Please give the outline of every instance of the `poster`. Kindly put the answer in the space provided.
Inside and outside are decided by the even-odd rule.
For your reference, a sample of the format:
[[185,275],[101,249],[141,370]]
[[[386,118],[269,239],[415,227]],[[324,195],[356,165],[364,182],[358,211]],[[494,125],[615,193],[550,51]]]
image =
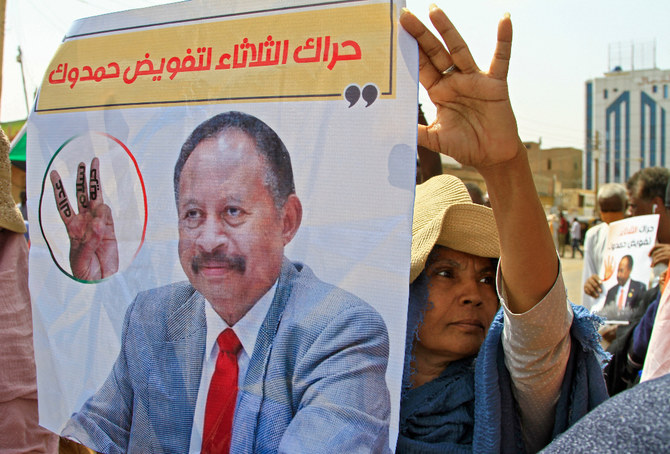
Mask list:
[[[48,69],[28,126],[28,204],[33,225],[30,271],[41,424],[57,433],[66,433],[100,451],[118,449],[200,451],[207,390],[199,389],[208,363],[206,353],[213,314],[235,321],[259,307],[249,340],[240,339],[247,356],[241,375],[231,437],[235,452],[273,450],[271,443],[305,442],[299,424],[325,440],[331,432],[352,422],[349,414],[322,410],[340,404],[365,413],[357,434],[377,433],[372,441],[340,436],[342,451],[381,441],[392,450],[396,439],[404,347],[415,170],[418,59],[416,45],[396,23],[403,2],[365,0],[306,4],[295,2],[185,2],[75,21]],[[75,415],[99,410],[114,405],[111,418],[125,433],[110,435],[106,428],[66,432]],[[256,154],[267,138],[272,153]],[[281,436],[292,421],[293,439]],[[136,432],[142,425],[151,436]],[[298,370],[309,358],[314,364]]]
[[591,310],[605,317],[607,323],[626,323],[632,314],[643,293],[647,290],[652,274],[650,252],[655,243],[659,215],[653,215],[637,216],[610,223],[609,230],[602,267],[603,284],[604,290]]

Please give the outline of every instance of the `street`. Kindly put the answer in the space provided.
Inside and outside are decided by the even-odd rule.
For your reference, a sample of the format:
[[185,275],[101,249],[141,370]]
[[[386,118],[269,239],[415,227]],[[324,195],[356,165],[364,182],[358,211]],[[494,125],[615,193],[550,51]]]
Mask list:
[[565,256],[561,259],[563,276],[569,300],[576,304],[581,304],[582,300],[582,293],[583,289],[582,284],[582,272],[583,260],[578,254],[576,259],[571,259],[571,252],[566,249]]

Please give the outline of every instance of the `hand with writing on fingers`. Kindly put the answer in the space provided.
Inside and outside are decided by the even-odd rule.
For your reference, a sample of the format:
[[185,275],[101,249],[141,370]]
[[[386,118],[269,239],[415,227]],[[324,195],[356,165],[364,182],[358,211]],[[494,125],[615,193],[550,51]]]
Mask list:
[[50,177],[57,206],[62,220],[65,225],[70,241],[70,264],[73,276],[78,279],[89,281],[96,281],[110,276],[118,271],[119,262],[117,241],[115,235],[111,208],[103,202],[98,158],[94,158],[91,163],[90,175],[88,186],[86,180],[86,167],[83,162],[79,164],[77,173],[76,190],[78,213],[74,213],[59,174],[55,170],[50,173]]
[[493,167],[515,159],[522,145],[518,136],[516,121],[509,99],[507,79],[511,50],[512,28],[509,14],[499,21],[496,50],[488,72],[481,71],[476,64],[464,40],[443,11],[432,4],[429,18],[445,42],[446,48],[410,11],[404,10],[400,18],[401,25],[417,40],[419,47],[419,78],[437,109],[436,118],[432,125],[419,127],[419,145],[453,157],[462,164],[480,169]]

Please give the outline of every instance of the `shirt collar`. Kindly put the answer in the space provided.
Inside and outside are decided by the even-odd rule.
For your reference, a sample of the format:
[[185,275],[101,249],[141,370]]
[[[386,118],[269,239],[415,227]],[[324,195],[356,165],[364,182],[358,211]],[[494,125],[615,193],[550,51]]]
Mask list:
[[[277,286],[277,280],[273,285],[232,328],[239,340],[245,353],[250,357],[253,353],[258,333],[273,300]],[[212,353],[218,337],[221,332],[230,327],[216,312],[209,301],[206,299],[205,310],[207,331],[206,338],[206,351]]]

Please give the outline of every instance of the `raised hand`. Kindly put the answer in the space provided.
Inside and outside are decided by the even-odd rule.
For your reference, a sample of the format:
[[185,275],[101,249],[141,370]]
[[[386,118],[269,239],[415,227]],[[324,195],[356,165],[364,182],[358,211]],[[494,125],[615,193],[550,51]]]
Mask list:
[[429,126],[419,126],[419,145],[453,157],[461,163],[480,169],[515,159],[520,147],[516,122],[509,99],[507,77],[511,50],[512,30],[511,21],[508,14],[499,22],[496,51],[488,72],[480,71],[463,39],[443,11],[433,5],[430,12],[430,19],[447,47],[442,44],[413,14],[405,10],[400,18],[401,25],[417,40],[419,47],[419,71],[420,80],[437,109],[436,120]]
[[118,250],[111,209],[103,201],[100,179],[99,160],[95,157],[91,163],[90,175],[88,186],[86,180],[86,167],[83,162],[79,164],[77,173],[76,190],[78,214],[74,214],[59,174],[55,170],[50,173],[56,203],[62,220],[65,225],[70,241],[70,264],[73,276],[78,279],[89,281],[99,280],[108,277],[117,272],[119,263]]
[[614,260],[612,256],[609,256],[605,259],[604,264],[604,272],[603,281],[607,281],[614,273]]

